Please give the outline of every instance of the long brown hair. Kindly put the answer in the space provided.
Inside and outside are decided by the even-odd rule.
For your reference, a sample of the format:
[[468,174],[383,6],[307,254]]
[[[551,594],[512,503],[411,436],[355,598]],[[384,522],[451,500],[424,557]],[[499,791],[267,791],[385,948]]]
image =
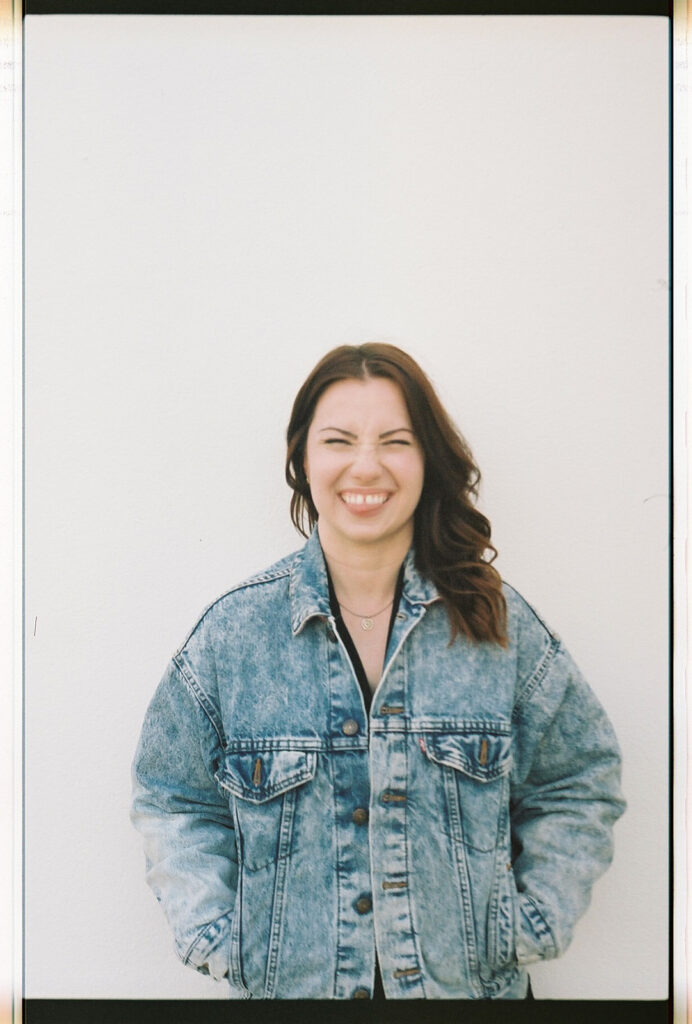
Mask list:
[[358,346],[340,346],[327,353],[311,372],[296,396],[287,431],[286,480],[292,489],[291,518],[297,529],[306,537],[319,519],[305,474],[304,463],[308,432],[318,400],[330,384],[347,379],[389,378],[401,388],[416,437],[424,452],[424,487],[414,518],[414,539],[415,559],[418,570],[435,584],[446,605],[452,627],[452,643],[459,632],[472,640],[496,642],[506,647],[506,608],[500,575],[491,564],[498,553],[491,542],[490,522],[475,506],[481,476],[468,445],[444,409],[429,380],[413,358],[396,346],[382,343],[369,343]]

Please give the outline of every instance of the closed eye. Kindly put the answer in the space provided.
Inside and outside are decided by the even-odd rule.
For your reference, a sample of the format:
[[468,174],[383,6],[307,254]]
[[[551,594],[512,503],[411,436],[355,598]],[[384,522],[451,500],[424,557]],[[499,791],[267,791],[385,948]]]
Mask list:
[[392,439],[383,443],[388,446],[398,445],[403,446],[411,446],[411,442],[406,439]]

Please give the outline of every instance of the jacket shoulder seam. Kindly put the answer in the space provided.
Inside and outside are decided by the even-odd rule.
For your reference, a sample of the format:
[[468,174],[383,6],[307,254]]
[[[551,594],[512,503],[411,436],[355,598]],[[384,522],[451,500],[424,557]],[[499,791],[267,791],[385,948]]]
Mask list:
[[511,718],[515,721],[521,714],[523,708],[528,702],[544,679],[562,646],[560,637],[554,632],[531,604],[510,584],[503,580],[503,585],[513,593],[521,604],[528,610],[541,627],[548,640],[547,646],[532,669],[523,680],[518,681],[517,696]]
[[187,690],[209,720],[217,736],[222,747],[226,746],[222,722],[214,703],[201,686],[192,672],[176,653],[172,661],[182,678]]
[[524,707],[529,701],[548,673],[561,647],[560,641],[549,633],[550,643],[541,656],[537,664],[524,682],[519,684],[519,691],[512,715],[513,720],[520,716]]
[[549,636],[552,639],[560,641],[558,635],[548,624],[537,611],[531,603],[513,586],[503,579],[503,585],[513,593],[521,604],[532,613],[533,616]]

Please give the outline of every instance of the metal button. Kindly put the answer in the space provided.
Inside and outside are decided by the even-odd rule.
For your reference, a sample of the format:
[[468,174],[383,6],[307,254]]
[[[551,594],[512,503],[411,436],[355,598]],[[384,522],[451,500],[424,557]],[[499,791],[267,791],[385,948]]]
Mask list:
[[360,988],[355,990],[353,994],[353,999],[370,999],[370,992],[366,989]]
[[367,823],[369,818],[369,814],[367,809],[360,807],[354,810],[352,817],[353,822],[358,825],[363,825]]
[[362,915],[367,913],[371,911],[372,907],[372,902],[370,898],[366,896],[361,896],[356,902],[355,907],[358,913]]
[[343,723],[342,727],[342,731],[345,735],[350,736],[356,735],[359,731],[359,726],[357,722],[352,719],[348,719]]

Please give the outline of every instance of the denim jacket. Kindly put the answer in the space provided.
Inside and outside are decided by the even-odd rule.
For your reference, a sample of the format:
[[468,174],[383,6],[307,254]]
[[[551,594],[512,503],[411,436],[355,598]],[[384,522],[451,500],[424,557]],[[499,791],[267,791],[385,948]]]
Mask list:
[[525,965],[561,955],[589,901],[592,884],[612,860],[612,825],[625,808],[619,792],[619,750],[609,720],[560,641],[516,591],[506,585],[509,647],[458,638],[451,646],[449,619],[435,587],[416,570],[412,551],[405,562],[402,594],[370,715],[330,610],[324,560],[316,530],[302,550],[231,590],[206,610],[168,667],[147,712],[134,765],[133,821],[144,837],[148,882],[164,908],[182,961],[217,979],[227,978],[232,998],[366,998],[372,994],[376,949],[387,998],[522,998],[528,985]]

